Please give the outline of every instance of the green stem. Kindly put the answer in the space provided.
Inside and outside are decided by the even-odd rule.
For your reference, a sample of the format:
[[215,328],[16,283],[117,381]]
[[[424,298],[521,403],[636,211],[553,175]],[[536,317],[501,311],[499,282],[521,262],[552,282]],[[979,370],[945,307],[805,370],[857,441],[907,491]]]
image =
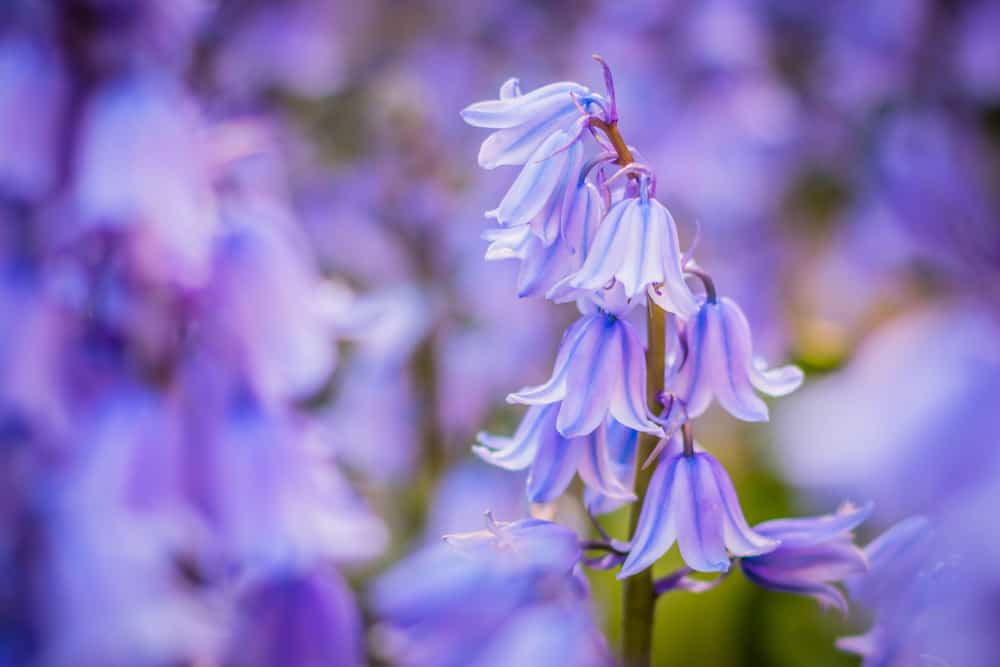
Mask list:
[[[651,567],[628,578],[624,582],[622,655],[624,667],[647,667],[651,664],[652,650],[652,636],[655,605],[655,595]],[[662,389],[665,367],[665,312],[648,299],[647,331],[648,335],[648,347],[646,353],[646,400],[652,414],[659,414],[660,410],[658,395]],[[638,499],[632,504],[629,520],[629,536],[635,535],[640,514],[654,466],[642,467],[643,463],[655,448],[659,438],[642,432],[639,437],[636,460],[635,493]]]

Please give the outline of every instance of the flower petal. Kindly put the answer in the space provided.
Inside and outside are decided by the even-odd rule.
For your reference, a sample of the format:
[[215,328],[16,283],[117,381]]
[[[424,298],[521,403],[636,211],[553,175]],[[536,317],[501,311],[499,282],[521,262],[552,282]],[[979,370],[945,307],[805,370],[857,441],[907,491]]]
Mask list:
[[[578,141],[565,151],[555,156],[548,157],[544,160],[557,159],[561,162],[560,172],[557,183],[547,201],[538,214],[528,223],[543,242],[545,246],[550,246],[558,238],[562,223],[570,183],[575,181],[582,162],[583,154],[582,143]],[[563,137],[566,133],[560,133]]]
[[622,347],[618,340],[621,335],[620,321],[611,316],[597,314],[588,330],[587,337],[582,341],[570,362],[566,379],[567,388],[557,420],[557,429],[566,437],[582,436],[594,430],[607,416],[610,402],[617,383],[621,382]]
[[689,321],[685,327],[685,336],[688,352],[687,357],[676,377],[674,391],[683,401],[688,417],[693,419],[703,414],[710,404],[713,396],[710,380],[710,361],[706,358],[709,353],[709,310],[712,304],[704,304],[693,321]]
[[[557,191],[565,176],[565,167],[570,156],[563,152],[541,161],[531,160],[524,166],[496,209],[496,218],[498,223],[505,226],[513,226],[527,224],[540,214],[553,195]],[[538,155],[565,141],[565,133],[557,130],[547,137],[532,155]]]
[[874,504],[870,502],[863,506],[834,514],[815,517],[770,520],[754,526],[754,530],[761,535],[781,540],[783,546],[806,546],[826,541],[852,530],[866,520],[873,510]]
[[530,470],[527,481],[527,491],[529,500],[534,503],[547,503],[555,500],[565,491],[575,474],[580,453],[580,443],[563,437],[553,429],[543,436],[540,447]]
[[698,311],[698,302],[685,281],[682,268],[678,234],[675,221],[667,208],[655,200],[651,200],[651,214],[657,218],[656,225],[661,229],[658,248],[662,271],[658,281],[662,281],[662,286],[648,290],[655,303],[668,312],[676,314],[685,319],[692,317]]
[[748,375],[752,360],[751,336],[749,327],[738,306],[728,298],[722,298],[717,305],[709,304],[706,308],[709,320],[708,346],[705,352],[711,361],[712,375],[711,384],[719,403],[733,416],[746,421],[767,421],[768,409],[765,403],[755,394]]
[[804,373],[800,368],[794,365],[788,365],[768,370],[761,359],[756,358],[752,361],[749,373],[749,379],[755,388],[771,396],[776,397],[787,395],[797,389],[802,383],[804,379]]
[[721,464],[713,457],[707,454],[702,454],[710,466],[715,479],[725,512],[724,531],[726,545],[731,553],[737,556],[748,556],[757,555],[769,552],[778,547],[779,541],[758,534],[751,529],[744,516],[735,489],[729,476]]
[[517,227],[491,229],[487,230],[481,235],[483,239],[490,242],[485,254],[485,259],[489,261],[509,259],[525,259],[533,250],[533,241],[538,242],[537,238],[528,226],[515,226]]
[[577,289],[588,290],[601,289],[610,282],[625,259],[628,244],[623,242],[622,226],[628,224],[625,217],[629,210],[629,201],[623,201],[613,206],[599,226],[593,243],[581,268],[565,280],[567,286]]
[[542,406],[531,406],[525,414],[513,437],[501,437],[481,432],[477,437],[477,445],[473,447],[473,452],[487,462],[507,470],[520,470],[528,467],[534,460],[542,442],[550,432],[554,432],[554,425],[557,408],[555,403]]
[[646,368],[643,348],[632,325],[627,320],[618,320],[620,353],[620,369],[619,376],[611,394],[610,409],[611,415],[619,422],[633,429],[657,435],[664,435],[662,427],[650,419],[645,401],[645,384]]
[[570,361],[588,331],[595,315],[590,315],[579,318],[564,334],[550,380],[541,385],[523,388],[518,392],[509,394],[506,399],[508,403],[518,403],[531,405],[552,403],[562,400],[566,392],[566,377]]
[[676,514],[678,546],[686,564],[694,570],[704,572],[725,572],[730,568],[723,528],[726,510],[706,454],[699,453],[689,457],[681,455],[678,463],[672,498]]
[[608,429],[606,421],[594,431],[583,439],[582,448],[578,462],[578,471],[581,478],[588,488],[593,489],[607,497],[632,501],[636,499],[634,493],[621,482],[616,474],[610,458],[608,442]]
[[848,613],[848,607],[846,599],[842,592],[834,586],[827,583],[791,580],[782,578],[771,578],[766,570],[762,568],[744,568],[744,574],[752,582],[761,587],[766,589],[810,596],[817,600],[821,606],[825,608],[830,607],[838,609],[845,617]]
[[583,96],[589,93],[588,88],[572,82],[558,82],[538,88],[526,94],[515,95],[519,88],[518,79],[508,79],[500,89],[500,99],[482,101],[470,105],[460,112],[464,121],[471,126],[495,129],[511,128],[525,124],[539,124],[554,116],[567,111],[576,111],[571,92]]
[[624,579],[644,570],[666,553],[673,544],[677,536],[676,515],[673,498],[673,489],[680,456],[661,459],[651,478],[643,504],[629,554],[616,578]]

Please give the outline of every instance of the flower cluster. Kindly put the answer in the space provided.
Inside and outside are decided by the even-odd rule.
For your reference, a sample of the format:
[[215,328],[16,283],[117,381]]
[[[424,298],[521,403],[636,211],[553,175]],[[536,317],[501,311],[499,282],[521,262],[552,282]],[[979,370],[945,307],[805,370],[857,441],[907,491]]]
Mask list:
[[693,440],[693,422],[715,401],[733,417],[751,422],[768,420],[768,407],[756,392],[779,397],[794,391],[804,379],[798,367],[769,368],[754,355],[751,328],[738,303],[718,293],[714,279],[693,259],[693,247],[683,251],[676,220],[656,196],[656,175],[620,134],[614,84],[608,67],[601,58],[607,93],[602,96],[577,83],[556,83],[523,94],[516,78],[502,85],[498,99],[470,105],[461,114],[469,124],[494,130],[481,147],[479,161],[485,169],[513,165],[521,169],[496,209],[486,214],[501,226],[483,235],[490,243],[486,259],[520,259],[519,296],[543,295],[554,302],[576,301],[581,316],[564,334],[550,379],[510,394],[507,401],[530,406],[512,438],[481,433],[474,451],[486,461],[507,469],[528,469],[528,498],[535,503],[550,503],[565,490],[577,472],[586,488],[587,509],[593,516],[635,501],[635,530],[626,543],[613,539],[594,521],[605,540],[587,545],[606,553],[584,561],[596,569],[620,566],[620,580],[644,573],[677,542],[686,568],[655,583],[657,594],[676,589],[699,591],[712,587],[687,576],[692,572],[727,573],[735,560],[750,580],[766,588],[814,596],[823,604],[846,610],[844,595],[833,585],[867,570],[866,557],[853,543],[850,530],[862,522],[871,510],[845,507],[837,516],[769,521],[751,528],[745,518],[734,485],[722,464]]

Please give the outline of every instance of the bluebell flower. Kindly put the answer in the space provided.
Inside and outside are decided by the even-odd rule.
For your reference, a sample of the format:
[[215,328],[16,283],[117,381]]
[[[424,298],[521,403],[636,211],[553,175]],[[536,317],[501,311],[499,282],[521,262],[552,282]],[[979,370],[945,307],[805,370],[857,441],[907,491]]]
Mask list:
[[769,415],[767,406],[754,392],[754,388],[772,396],[782,396],[795,390],[803,380],[803,372],[793,365],[764,371],[759,361],[753,358],[751,331],[745,316],[737,304],[728,298],[709,299],[702,305],[695,318],[686,324],[683,341],[687,351],[681,367],[667,388],[683,402],[688,418],[694,418],[704,413],[714,396],[731,415],[746,421],[766,421]]
[[575,187],[567,191],[561,213],[559,238],[547,246],[529,225],[489,230],[483,234],[483,238],[490,241],[485,257],[488,261],[515,258],[522,261],[517,282],[517,297],[530,297],[546,293],[563,278],[579,268],[586,256],[594,235],[603,216],[603,203],[595,185],[580,179]]
[[741,558],[740,565],[747,578],[758,585],[769,589],[812,596],[823,606],[835,607],[847,615],[847,602],[843,594],[834,584],[866,572],[868,565],[864,552],[853,543],[851,531],[859,525],[870,515],[872,507],[870,503],[859,509],[846,504],[834,515],[816,517],[772,520],[753,526],[756,533],[779,541],[781,545],[766,554]]
[[663,429],[649,417],[644,397],[645,363],[643,347],[632,325],[612,312],[592,307],[564,335],[550,379],[542,385],[525,388],[507,396],[507,402],[531,405],[544,405],[560,402],[556,424],[559,433],[566,437],[583,436],[595,430],[609,415],[622,424],[639,431],[661,434]]
[[686,318],[694,314],[698,308],[697,301],[685,282],[681,263],[682,257],[675,223],[669,211],[658,201],[648,196],[645,189],[640,197],[625,199],[612,206],[599,228],[585,260],[579,270],[568,276],[553,291],[564,295],[560,300],[574,299],[578,290],[592,291],[601,289],[618,282],[624,286],[626,298],[633,299],[647,293],[662,309]]
[[515,664],[534,665],[551,664],[556,656],[568,667],[598,667],[612,664],[609,651],[590,614],[587,591],[577,575],[581,551],[575,534],[563,526],[533,519],[500,523],[488,516],[486,530],[446,537],[447,543],[430,546],[403,560],[378,580],[372,588],[372,607],[382,621],[380,649],[393,663],[411,667],[464,667],[469,664],[496,667]]
[[621,580],[649,567],[677,542],[683,559],[691,569],[703,572],[727,572],[730,565],[730,556],[755,556],[773,551],[780,544],[777,540],[754,531],[747,523],[729,475],[718,461],[708,453],[697,449],[689,456],[684,454],[681,436],[674,434],[667,445],[651,479],[628,556],[618,576]]
[[568,133],[560,130],[555,132],[544,141],[532,155],[530,161],[522,169],[496,209],[488,213],[487,217],[494,217],[500,226],[512,227],[528,224],[547,247],[554,242],[563,226],[564,209],[582,164],[583,150],[581,142],[574,142],[565,150],[558,150],[571,139]]
[[478,158],[480,166],[489,169],[504,165],[521,165],[529,161],[539,148],[557,132],[571,130],[582,116],[578,103],[586,108],[601,98],[580,84],[569,82],[552,83],[522,95],[517,79],[510,79],[501,86],[499,99],[474,103],[461,111],[462,117],[469,125],[497,130],[482,143]]
[[[530,469],[527,481],[528,499],[534,503],[551,502],[564,492],[577,472],[587,488],[604,496],[622,500],[633,500],[634,496],[617,475],[610,458],[608,442],[611,426],[607,421],[585,436],[573,438],[563,437],[556,428],[559,404],[552,404],[530,406],[512,438],[480,433],[477,437],[478,444],[473,451],[486,461],[509,470]],[[623,427],[617,426],[616,432]]]
[[314,565],[310,567],[293,567],[255,574],[242,583],[236,602],[235,616],[223,665],[247,667],[268,667],[280,664],[302,666],[336,665],[353,666],[362,664],[362,630],[361,619],[352,593],[346,582],[331,568]]

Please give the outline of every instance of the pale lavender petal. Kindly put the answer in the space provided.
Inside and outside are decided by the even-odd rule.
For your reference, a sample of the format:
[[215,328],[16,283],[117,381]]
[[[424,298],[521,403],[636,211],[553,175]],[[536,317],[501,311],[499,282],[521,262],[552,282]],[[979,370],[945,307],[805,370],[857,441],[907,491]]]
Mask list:
[[755,388],[773,397],[784,396],[796,390],[802,383],[804,379],[804,373],[798,366],[789,365],[767,370],[761,359],[754,359],[749,370],[749,379]]
[[[509,226],[527,224],[540,213],[563,181],[566,162],[570,157],[565,153],[560,153],[540,162],[532,160],[525,165],[501,201],[496,211],[496,218],[499,224]],[[545,140],[534,154],[540,154],[565,140],[565,133],[557,130]]]
[[676,472],[681,457],[662,458],[651,478],[628,556],[616,578],[624,579],[644,570],[666,553],[673,544],[677,536],[676,511],[673,499]]
[[761,535],[781,540],[783,546],[807,546],[832,539],[854,529],[868,518],[875,505],[870,502],[860,508],[849,508],[836,514],[805,518],[781,519],[767,521],[754,526],[754,530]]
[[531,406],[525,414],[513,437],[504,437],[483,433],[478,434],[477,439],[478,444],[472,448],[478,456],[489,463],[508,470],[520,470],[528,467],[535,458],[541,443],[549,431],[554,431],[557,408],[556,403],[542,406]]
[[662,243],[661,236],[663,219],[654,215],[653,208],[648,200],[631,199],[623,218],[623,232],[628,250],[620,267],[616,270],[615,275],[623,285],[627,297],[631,299],[645,290],[646,286],[661,281],[662,261],[659,254]]
[[635,500],[636,496],[623,484],[615,473],[614,467],[610,455],[608,441],[608,428],[606,422],[582,440],[578,445],[583,445],[578,462],[578,471],[581,478],[588,488],[593,489],[605,496],[618,499]]
[[658,219],[662,218],[662,222],[656,222],[657,226],[662,228],[660,235],[659,255],[662,271],[662,286],[650,288],[648,292],[655,303],[668,312],[676,314],[685,319],[692,317],[698,310],[698,302],[685,281],[682,269],[678,235],[675,221],[669,211],[657,201],[653,200],[651,204],[651,211]]
[[[626,488],[631,488],[633,484],[636,449],[638,441],[638,433],[634,430],[626,427],[611,419],[607,427],[607,436],[609,456],[614,474]],[[584,498],[585,504],[589,512],[596,515],[610,513],[623,505],[621,500],[609,498],[587,487]]]
[[577,320],[566,332],[563,337],[551,377],[546,383],[532,387],[527,387],[517,392],[509,394],[506,399],[508,403],[518,403],[531,405],[551,403],[562,400],[566,392],[566,379],[569,363],[583,339],[592,328],[595,315],[588,315]]
[[620,330],[618,340],[621,347],[620,359],[621,365],[618,379],[611,394],[610,413],[618,422],[635,430],[663,436],[663,427],[650,419],[645,400],[645,385],[646,367],[643,347],[632,325],[625,320],[618,320],[617,325]]
[[500,89],[500,100],[489,100],[471,104],[460,112],[463,120],[471,126],[495,129],[512,128],[519,125],[543,123],[549,118],[563,113],[576,110],[570,93],[582,96],[589,93],[588,89],[578,84],[570,82],[560,82],[547,85],[525,94],[515,95],[519,88],[518,79],[508,79]]
[[725,543],[731,553],[737,556],[751,556],[767,553],[777,548],[780,542],[758,534],[750,528],[743,514],[736,491],[728,474],[720,463],[713,456],[702,454],[712,470],[717,485],[724,509],[724,523]]
[[598,228],[594,241],[580,270],[566,279],[566,284],[570,287],[589,290],[600,289],[608,284],[622,264],[629,249],[624,241],[623,226],[629,222],[625,219],[629,202],[623,201],[612,207]]
[[671,498],[676,516],[678,546],[686,564],[694,570],[704,572],[725,572],[730,568],[723,528],[726,510],[706,454],[699,453],[689,457],[681,455],[677,467],[673,493]]
[[712,387],[720,404],[732,415],[746,421],[766,421],[768,417],[767,405],[755,394],[747,374],[752,362],[750,331],[737,305],[725,297],[716,305],[708,305],[706,309],[709,320],[708,344],[704,354],[708,354]]
[[527,496],[532,503],[547,503],[555,500],[563,493],[572,480],[576,471],[581,448],[579,442],[563,437],[554,429],[542,435],[541,444],[527,478]]
[[570,183],[575,180],[583,159],[583,148],[581,142],[576,142],[568,149],[562,153],[546,160],[558,158],[561,164],[561,170],[558,177],[558,181],[542,210],[529,223],[532,229],[539,237],[545,246],[550,246],[558,238],[562,223],[566,201],[569,197],[568,188]]
[[621,382],[622,362],[622,346],[619,340],[621,328],[617,319],[611,316],[598,314],[593,317],[594,321],[569,364],[566,381],[567,387],[557,420],[557,429],[566,437],[582,436],[594,430],[607,416],[611,400],[617,383]]
[[821,606],[835,608],[846,616],[848,612],[848,607],[846,599],[841,591],[831,584],[814,581],[800,581],[792,580],[782,577],[778,574],[772,579],[764,568],[753,570],[744,567],[744,574],[750,581],[763,588],[777,591],[811,596],[817,600]]
[[517,227],[491,229],[483,232],[482,238],[490,242],[484,258],[489,261],[508,259],[524,259],[529,256],[534,246],[533,241],[537,241],[537,238],[528,226],[515,226]]
[[704,304],[696,318],[686,324],[686,338],[688,349],[688,356],[676,378],[676,383],[672,390],[683,400],[688,417],[695,418],[703,414],[712,401],[713,395],[709,377],[710,361],[706,358],[709,353],[708,345],[709,323],[709,304]]
[[604,209],[603,201],[600,194],[594,185],[588,182],[584,182],[571,190],[568,194],[562,222],[562,234],[570,252],[576,254],[578,265],[582,265],[603,217]]

